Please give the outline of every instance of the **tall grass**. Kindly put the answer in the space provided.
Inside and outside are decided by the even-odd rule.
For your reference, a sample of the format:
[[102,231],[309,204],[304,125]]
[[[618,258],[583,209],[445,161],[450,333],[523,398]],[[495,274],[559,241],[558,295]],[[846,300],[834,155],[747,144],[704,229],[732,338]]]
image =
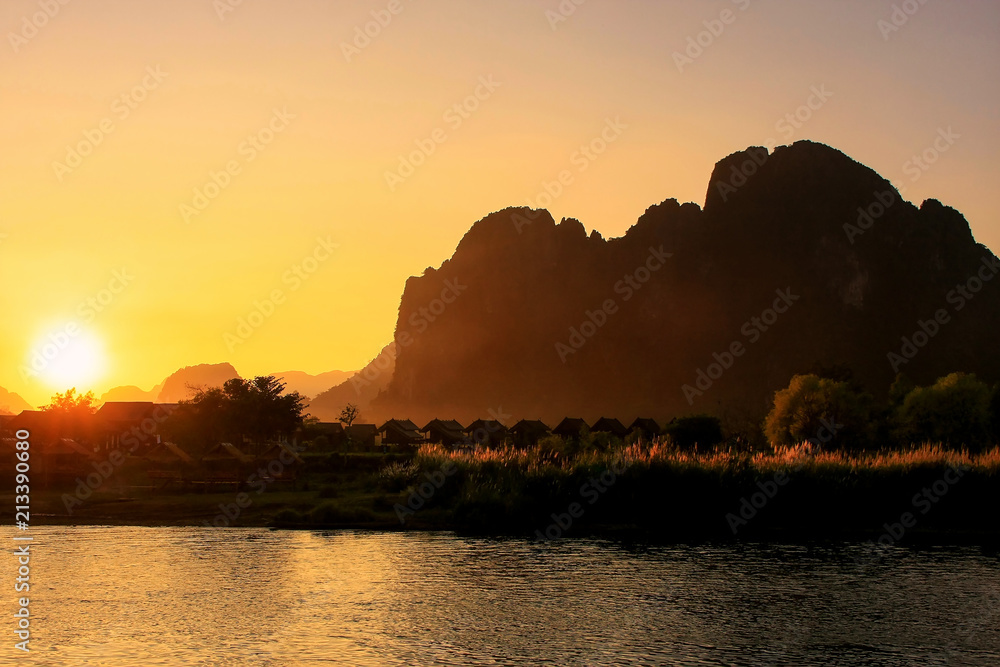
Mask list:
[[961,467],[994,476],[1000,469],[1000,447],[974,454],[966,450],[952,450],[935,443],[924,443],[905,450],[888,450],[869,452],[852,452],[818,450],[806,443],[795,446],[778,447],[768,452],[748,452],[722,447],[700,450],[681,450],[667,442],[655,441],[604,451],[586,451],[570,456],[546,449],[486,449],[473,452],[450,451],[439,445],[423,446],[415,459],[422,470],[434,469],[449,461],[466,473],[516,471],[529,476],[547,475],[556,476],[607,469],[613,464],[634,470],[649,469],[670,469],[678,472],[699,470],[723,475],[750,473],[770,475],[780,471],[843,474],[872,473],[898,474],[920,469]]

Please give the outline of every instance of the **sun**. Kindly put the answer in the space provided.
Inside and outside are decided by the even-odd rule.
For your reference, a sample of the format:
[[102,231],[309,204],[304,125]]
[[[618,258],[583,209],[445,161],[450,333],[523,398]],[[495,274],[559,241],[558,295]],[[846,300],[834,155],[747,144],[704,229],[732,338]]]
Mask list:
[[42,380],[52,387],[63,390],[73,386],[85,391],[106,373],[106,358],[101,340],[91,332],[77,328],[68,329],[47,335],[34,345],[33,366]]

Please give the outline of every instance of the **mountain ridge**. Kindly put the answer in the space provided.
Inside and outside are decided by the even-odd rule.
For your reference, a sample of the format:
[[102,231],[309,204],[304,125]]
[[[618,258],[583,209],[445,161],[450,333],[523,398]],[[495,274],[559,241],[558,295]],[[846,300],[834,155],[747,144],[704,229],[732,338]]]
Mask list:
[[[772,152],[755,146],[726,156],[716,164],[708,181],[705,206],[668,199],[649,207],[622,237],[605,239],[570,217],[556,223],[549,213],[516,206],[495,212],[474,223],[448,260],[406,281],[395,332],[399,349],[394,376],[372,403],[372,416],[409,416],[419,422],[434,417],[472,419],[500,407],[518,417],[560,418],[566,415],[668,418],[703,411],[732,419],[760,420],[776,390],[786,386],[792,375],[820,366],[848,365],[868,389],[884,394],[898,369],[923,382],[956,370],[975,371],[991,381],[1000,377],[1000,360],[989,344],[989,330],[1000,324],[1000,290],[985,291],[963,313],[945,299],[997,257],[975,240],[962,213],[930,198],[917,207],[904,199],[886,178],[834,148],[804,140]],[[887,357],[929,317],[946,307],[953,317],[920,354],[894,369]],[[701,379],[707,371],[737,343],[746,348],[718,378]],[[778,291],[796,296],[780,316],[772,310]]]

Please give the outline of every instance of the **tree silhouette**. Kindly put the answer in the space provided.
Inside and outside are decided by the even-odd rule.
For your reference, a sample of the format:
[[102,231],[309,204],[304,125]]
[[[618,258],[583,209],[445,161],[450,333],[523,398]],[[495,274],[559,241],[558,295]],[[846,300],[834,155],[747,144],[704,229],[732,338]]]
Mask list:
[[56,430],[56,435],[78,439],[92,436],[94,429],[92,417],[96,410],[96,400],[93,393],[78,394],[76,388],[72,388],[63,393],[57,393],[53,395],[49,404],[40,409],[51,416],[51,425]]
[[773,445],[794,445],[809,441],[825,441],[824,446],[834,450],[850,446],[864,446],[871,443],[871,417],[872,397],[865,393],[860,393],[847,381],[840,381],[809,374],[794,376],[786,388],[775,393],[773,408],[765,420],[765,434]]
[[937,380],[931,387],[917,387],[908,394],[896,413],[897,434],[904,444],[927,441],[944,443],[954,447],[966,446],[976,449],[986,445],[990,436],[992,391],[988,385],[980,381],[973,374],[953,373]]
[[181,402],[164,425],[164,429],[171,439],[201,450],[223,441],[249,444],[253,453],[258,453],[264,443],[291,435],[302,423],[305,399],[297,392],[284,393],[286,385],[272,376],[258,376],[251,380],[238,378],[229,380],[221,387],[199,390],[191,400]]
[[85,394],[78,394],[76,388],[70,388],[64,393],[57,393],[53,395],[49,404],[42,407],[41,410],[47,412],[66,415],[92,415],[96,410],[95,404],[96,400],[92,391]]
[[349,402],[342,410],[338,419],[344,426],[345,428],[349,428],[358,417],[360,413],[358,406]]

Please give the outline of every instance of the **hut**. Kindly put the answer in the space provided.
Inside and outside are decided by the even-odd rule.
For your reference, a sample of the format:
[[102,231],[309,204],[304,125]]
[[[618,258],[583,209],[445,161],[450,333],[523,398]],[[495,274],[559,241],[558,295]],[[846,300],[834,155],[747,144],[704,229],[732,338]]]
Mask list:
[[81,474],[92,472],[89,463],[99,460],[97,454],[92,447],[87,446],[71,438],[56,438],[41,443],[42,446],[37,448],[41,455],[41,467],[47,475],[74,477]]
[[552,434],[569,439],[578,439],[584,431],[589,428],[586,422],[581,418],[565,418],[552,430]]
[[173,464],[177,463],[192,464],[194,460],[187,453],[176,444],[168,441],[155,446],[148,451],[143,458],[152,463],[159,464]]
[[233,483],[240,485],[244,478],[244,473],[254,461],[254,457],[244,453],[230,443],[224,441],[212,447],[202,455],[200,461],[204,474],[203,481],[206,485],[211,484],[226,484]]
[[650,418],[636,418],[628,428],[629,432],[638,431],[643,438],[648,440],[660,434],[661,428],[655,420]]
[[303,459],[285,442],[279,442],[272,445],[263,452],[257,459],[256,463],[259,470],[266,471],[269,481],[295,481],[297,476],[296,471],[298,465],[304,463]]
[[193,459],[182,449],[173,442],[162,442],[149,449],[143,457],[149,465],[145,473],[148,479],[162,481],[162,487],[173,481],[179,481],[184,479],[185,475],[194,464]]
[[602,417],[592,426],[591,431],[595,433],[607,433],[618,438],[623,438],[630,432],[626,428],[618,419]]
[[521,420],[514,425],[510,430],[510,434],[515,445],[519,447],[534,447],[544,437],[550,434],[550,430],[548,426],[539,420]]
[[29,432],[32,440],[38,442],[55,437],[59,434],[60,426],[55,416],[50,412],[31,410],[24,410],[7,423],[6,428],[15,433],[20,430],[25,430]]
[[373,449],[376,445],[376,436],[378,433],[378,427],[374,424],[353,424],[344,429],[345,434],[349,443],[367,449]]
[[423,442],[424,438],[419,429],[413,422],[407,419],[403,420],[391,419],[378,428],[378,432],[384,445],[390,444],[397,445],[415,446]]
[[208,450],[201,458],[202,463],[216,464],[217,463],[227,463],[235,460],[240,463],[254,463],[254,457],[242,452],[232,444],[227,442],[221,442]]
[[482,447],[496,447],[500,445],[509,438],[509,431],[503,424],[496,420],[490,420],[478,419],[468,426],[464,431],[469,441],[473,442]]
[[454,420],[448,420],[434,419],[419,430],[423,433],[426,443],[441,444],[447,447],[453,447],[467,441],[467,437],[461,424]]
[[278,460],[290,466],[289,460],[293,463],[304,463],[303,459],[286,443],[280,442],[273,444],[262,453],[257,459],[257,463],[267,464],[271,461]]
[[336,422],[318,422],[301,429],[295,434],[297,439],[312,440],[317,451],[331,451],[339,449],[344,443],[347,437],[344,426],[340,423]]
[[97,442],[103,450],[126,449],[133,451],[149,448],[160,443],[161,439],[157,434],[160,426],[176,408],[176,404],[158,404],[151,402],[106,402],[94,415],[98,430]]

